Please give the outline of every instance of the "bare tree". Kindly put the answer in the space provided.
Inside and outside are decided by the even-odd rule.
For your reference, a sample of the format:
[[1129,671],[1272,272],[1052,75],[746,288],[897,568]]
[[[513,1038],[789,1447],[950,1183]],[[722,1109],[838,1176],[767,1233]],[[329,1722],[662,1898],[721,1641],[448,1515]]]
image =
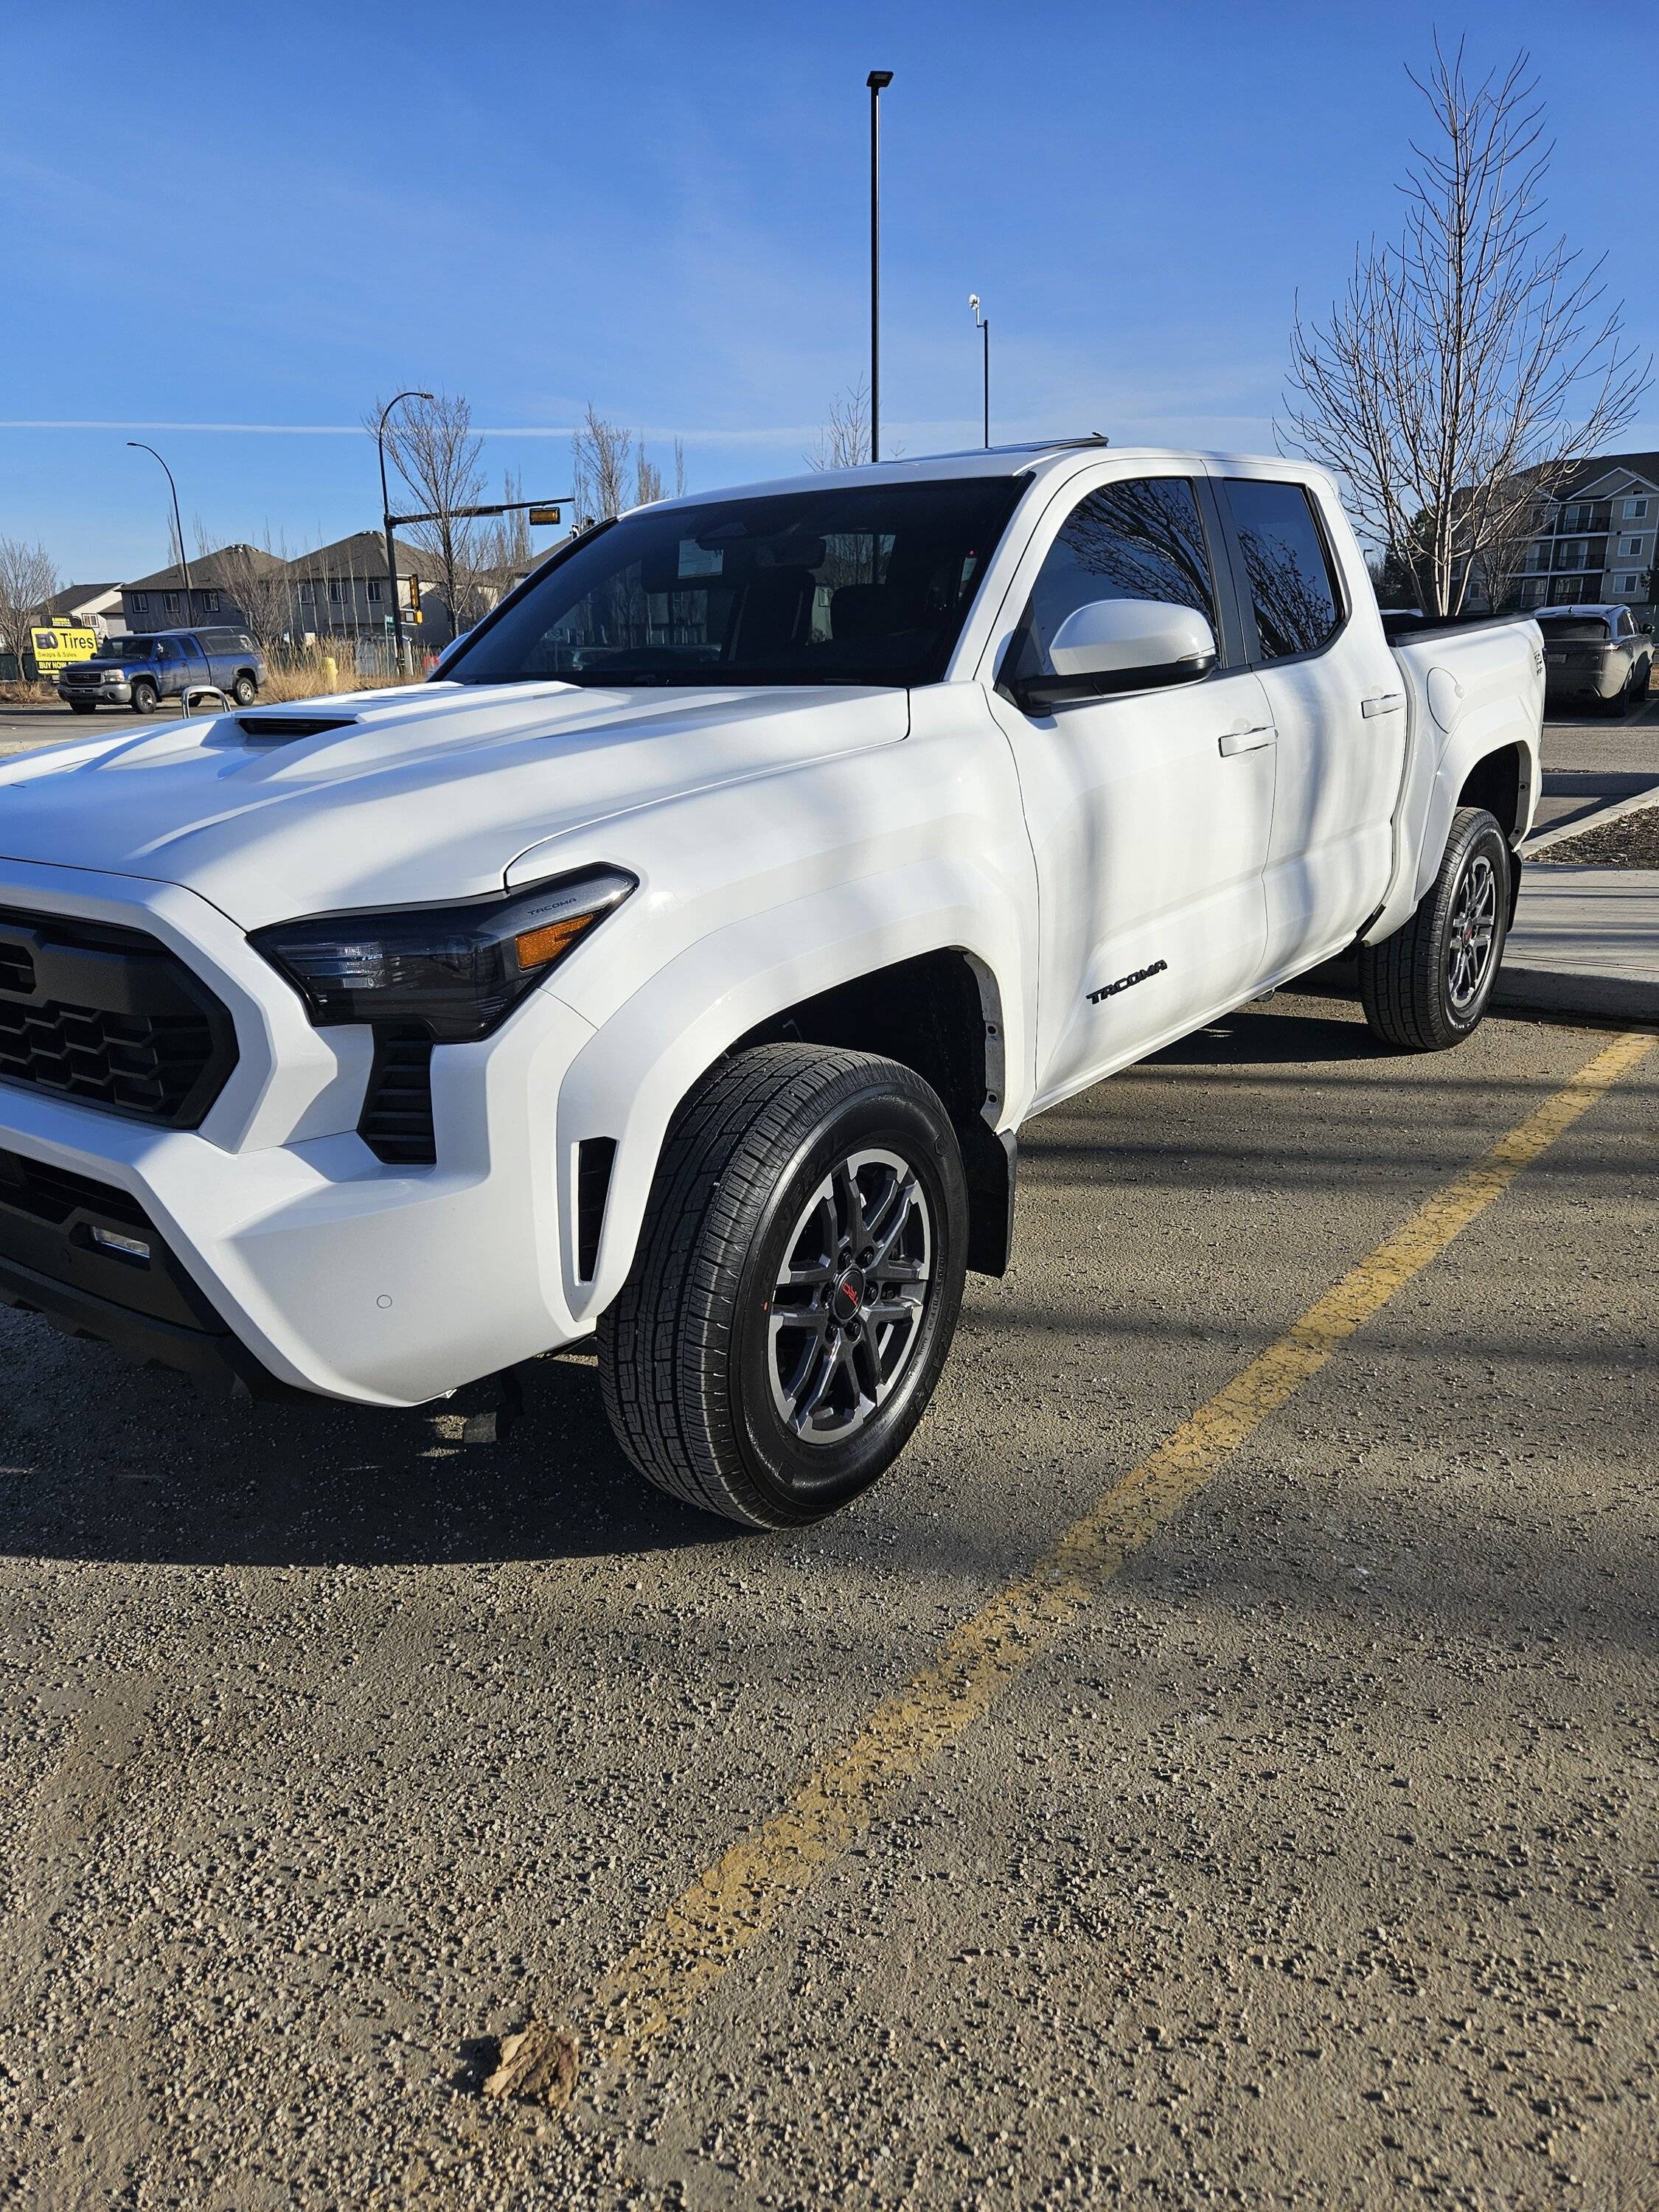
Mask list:
[[677,437],[673,442],[674,494],[677,499],[684,496],[686,490],[686,471],[684,441]]
[[[410,399],[393,416],[386,429],[386,449],[420,511],[434,516],[433,520],[408,526],[410,542],[435,558],[440,570],[439,584],[456,632],[468,627],[482,565],[479,532],[459,511],[483,502],[482,444],[471,428],[471,405],[464,396],[440,393],[434,399]],[[378,404],[364,420],[372,431],[381,419]]]
[[1631,420],[1650,374],[1625,336],[1621,307],[1605,305],[1601,260],[1583,270],[1564,240],[1543,237],[1543,187],[1553,149],[1543,139],[1543,107],[1524,52],[1504,74],[1470,79],[1462,42],[1449,54],[1437,40],[1427,76],[1411,77],[1429,104],[1434,134],[1427,147],[1414,143],[1403,189],[1407,211],[1399,242],[1358,247],[1347,289],[1322,323],[1294,319],[1284,443],[1345,477],[1363,526],[1403,560],[1430,611],[1460,611],[1471,577],[1516,530],[1521,514],[1552,494],[1577,459],[1610,441]]
[[22,655],[31,647],[30,633],[59,586],[58,574],[42,544],[0,537],[0,648],[18,655],[21,673]]
[[[216,582],[240,612],[251,634],[262,649],[268,650],[289,634],[295,627],[295,583],[289,573],[285,540],[273,544],[268,526],[260,544],[237,542],[216,550]],[[198,519],[194,525],[198,558],[205,558],[212,549]]]
[[[478,561],[474,582],[476,605],[469,610],[469,624],[477,619],[536,562],[536,554],[527,516],[521,505],[513,513],[491,519],[480,526],[478,536]],[[508,471],[503,474],[501,497],[504,504],[523,501],[522,477]]]
[[590,401],[586,406],[583,425],[573,438],[573,483],[578,528],[614,518],[629,504],[630,462],[634,455],[633,434],[603,419]]
[[805,457],[811,467],[819,471],[854,467],[867,463],[871,456],[871,425],[868,387],[862,380],[831,400],[824,426]]
[[643,506],[660,501],[665,495],[665,482],[660,468],[647,457],[642,442],[638,450],[636,468],[635,505]]

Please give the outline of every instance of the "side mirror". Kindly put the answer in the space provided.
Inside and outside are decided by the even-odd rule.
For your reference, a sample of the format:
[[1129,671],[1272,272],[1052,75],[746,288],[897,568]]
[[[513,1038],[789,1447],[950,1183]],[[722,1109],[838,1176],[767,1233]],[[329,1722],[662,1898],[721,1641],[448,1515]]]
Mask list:
[[1085,603],[1063,619],[1048,647],[1049,672],[1017,679],[1009,687],[1022,708],[1067,700],[1180,684],[1202,679],[1215,667],[1218,656],[1214,635],[1208,620],[1192,608],[1159,601],[1114,599]]

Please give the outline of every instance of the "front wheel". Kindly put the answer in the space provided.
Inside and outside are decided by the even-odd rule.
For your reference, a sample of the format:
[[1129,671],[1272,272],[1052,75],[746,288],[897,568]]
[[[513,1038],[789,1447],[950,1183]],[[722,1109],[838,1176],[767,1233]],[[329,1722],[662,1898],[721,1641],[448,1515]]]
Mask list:
[[156,687],[147,680],[140,679],[132,684],[131,697],[131,710],[137,714],[148,714],[155,711],[158,697]]
[[921,1418],[946,1357],[959,1310],[965,1266],[967,1200],[958,1143],[943,1105],[926,1081],[899,1064],[866,1054],[778,1045],[742,1052],[708,1073],[680,1109],[664,1147],[629,1279],[598,1326],[601,1380],[607,1415],[627,1456],[655,1485],[683,1500],[751,1527],[781,1528],[817,1521],[860,1495],[893,1462]]
[[1361,998],[1368,1024],[1377,1037],[1403,1051],[1443,1050],[1462,1042],[1481,1020],[1501,963],[1510,913],[1510,852],[1497,820],[1485,809],[1463,807],[1455,813],[1440,870],[1411,918],[1382,943],[1361,946],[1358,960]]

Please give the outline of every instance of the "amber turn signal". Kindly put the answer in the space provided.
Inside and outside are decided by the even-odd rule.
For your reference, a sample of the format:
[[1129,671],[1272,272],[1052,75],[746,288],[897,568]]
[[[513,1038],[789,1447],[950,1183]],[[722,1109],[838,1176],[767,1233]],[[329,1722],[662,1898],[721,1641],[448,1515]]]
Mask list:
[[599,917],[591,912],[555,921],[514,936],[514,944],[520,972],[529,971],[556,960]]

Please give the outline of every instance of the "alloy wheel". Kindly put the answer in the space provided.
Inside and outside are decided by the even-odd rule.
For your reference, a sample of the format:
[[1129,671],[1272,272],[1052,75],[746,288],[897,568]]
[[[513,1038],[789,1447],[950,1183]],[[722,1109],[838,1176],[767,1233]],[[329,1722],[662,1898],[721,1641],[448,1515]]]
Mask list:
[[1496,947],[1498,905],[1498,882],[1496,870],[1485,853],[1476,852],[1466,867],[1453,902],[1448,936],[1448,994],[1452,1012],[1461,1017],[1474,1006],[1487,980]]
[[774,1406],[788,1434],[805,1445],[841,1444],[864,1425],[890,1398],[919,1342],[931,1284],[933,1239],[928,1202],[918,1176],[901,1156],[885,1149],[854,1152],[830,1170],[804,1206],[790,1237],[770,1301],[768,1362]]

